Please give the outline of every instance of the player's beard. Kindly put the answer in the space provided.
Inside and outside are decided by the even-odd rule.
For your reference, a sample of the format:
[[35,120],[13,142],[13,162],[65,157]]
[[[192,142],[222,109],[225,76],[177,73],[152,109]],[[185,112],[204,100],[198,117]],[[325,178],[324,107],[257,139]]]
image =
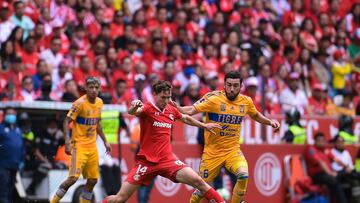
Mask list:
[[226,96],[228,100],[233,101],[236,99],[240,92],[240,91],[236,93],[237,92],[227,92],[225,91]]

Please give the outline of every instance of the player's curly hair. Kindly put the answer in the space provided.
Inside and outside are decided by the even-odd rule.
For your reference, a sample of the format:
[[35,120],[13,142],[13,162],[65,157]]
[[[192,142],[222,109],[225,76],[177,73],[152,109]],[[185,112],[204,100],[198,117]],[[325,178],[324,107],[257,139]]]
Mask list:
[[243,79],[241,75],[240,71],[234,70],[232,71],[231,71],[227,73],[226,74],[224,78],[224,84],[228,78],[235,79],[240,79],[240,83],[244,82],[243,81]]
[[160,92],[167,91],[171,91],[172,87],[170,83],[168,81],[160,80],[158,81],[152,85],[152,89],[155,94],[162,93]]

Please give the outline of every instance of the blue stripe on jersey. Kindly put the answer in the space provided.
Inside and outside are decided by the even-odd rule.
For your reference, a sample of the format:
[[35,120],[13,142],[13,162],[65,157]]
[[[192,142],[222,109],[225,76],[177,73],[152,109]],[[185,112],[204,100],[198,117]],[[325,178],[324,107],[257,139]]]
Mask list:
[[76,123],[84,125],[96,125],[98,123],[99,119],[100,118],[86,118],[78,116],[76,120]]
[[243,120],[243,116],[239,116],[228,114],[222,114],[212,113],[208,113],[208,116],[209,120],[216,122],[230,124],[241,124],[242,120]]

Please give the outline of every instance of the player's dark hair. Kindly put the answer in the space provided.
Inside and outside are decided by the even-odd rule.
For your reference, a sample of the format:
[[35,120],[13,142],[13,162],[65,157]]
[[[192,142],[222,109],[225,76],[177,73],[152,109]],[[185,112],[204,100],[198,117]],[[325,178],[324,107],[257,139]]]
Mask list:
[[316,141],[320,138],[325,137],[325,134],[322,132],[317,132],[314,136],[314,140]]
[[224,82],[225,83],[228,78],[235,79],[240,79],[240,83],[242,83],[243,79],[241,75],[240,71],[236,71],[234,70],[229,72],[225,75]]
[[152,85],[152,89],[155,94],[158,94],[164,91],[170,91],[172,88],[171,84],[168,81],[160,80],[156,82]]

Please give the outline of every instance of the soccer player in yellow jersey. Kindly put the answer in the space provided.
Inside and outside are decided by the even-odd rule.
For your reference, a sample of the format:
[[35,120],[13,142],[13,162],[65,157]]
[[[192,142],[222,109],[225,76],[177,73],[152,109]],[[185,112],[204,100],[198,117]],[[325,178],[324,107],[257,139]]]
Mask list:
[[[275,130],[279,130],[280,124],[275,120],[270,120],[260,113],[256,109],[251,98],[240,94],[242,79],[239,71],[231,71],[225,75],[224,82],[224,91],[214,91],[207,94],[193,105],[181,107],[177,106],[181,113],[192,115],[199,113],[199,112],[206,113],[206,123],[217,123],[221,125],[223,129],[215,129],[216,134],[211,134],[205,131],[205,145],[200,166],[200,174],[205,181],[209,183],[218,175],[219,171],[223,166],[237,177],[237,182],[233,189],[233,193],[231,203],[238,203],[243,202],[248,180],[248,167],[246,159],[240,149],[239,139],[240,137],[241,123],[243,119],[247,114],[254,120],[262,124],[272,126]],[[198,203],[201,201],[203,194],[196,190],[191,196],[190,203]]]
[[[91,201],[93,188],[97,182],[99,174],[98,153],[96,143],[96,136],[99,134],[103,141],[107,151],[110,152],[110,144],[107,142],[101,126],[99,122],[101,118],[101,112],[103,105],[103,101],[97,97],[100,90],[100,80],[95,77],[90,77],[86,79],[86,95],[82,96],[74,102],[64,121],[63,125],[65,137],[65,150],[66,154],[71,155],[71,163],[69,169],[69,176],[59,187],[51,201],[51,203],[57,203],[64,196],[66,192],[78,179],[81,173],[87,181],[82,195],[80,201],[82,203],[87,203]],[[71,121],[73,124],[71,135],[71,141],[69,137],[69,125]]]

